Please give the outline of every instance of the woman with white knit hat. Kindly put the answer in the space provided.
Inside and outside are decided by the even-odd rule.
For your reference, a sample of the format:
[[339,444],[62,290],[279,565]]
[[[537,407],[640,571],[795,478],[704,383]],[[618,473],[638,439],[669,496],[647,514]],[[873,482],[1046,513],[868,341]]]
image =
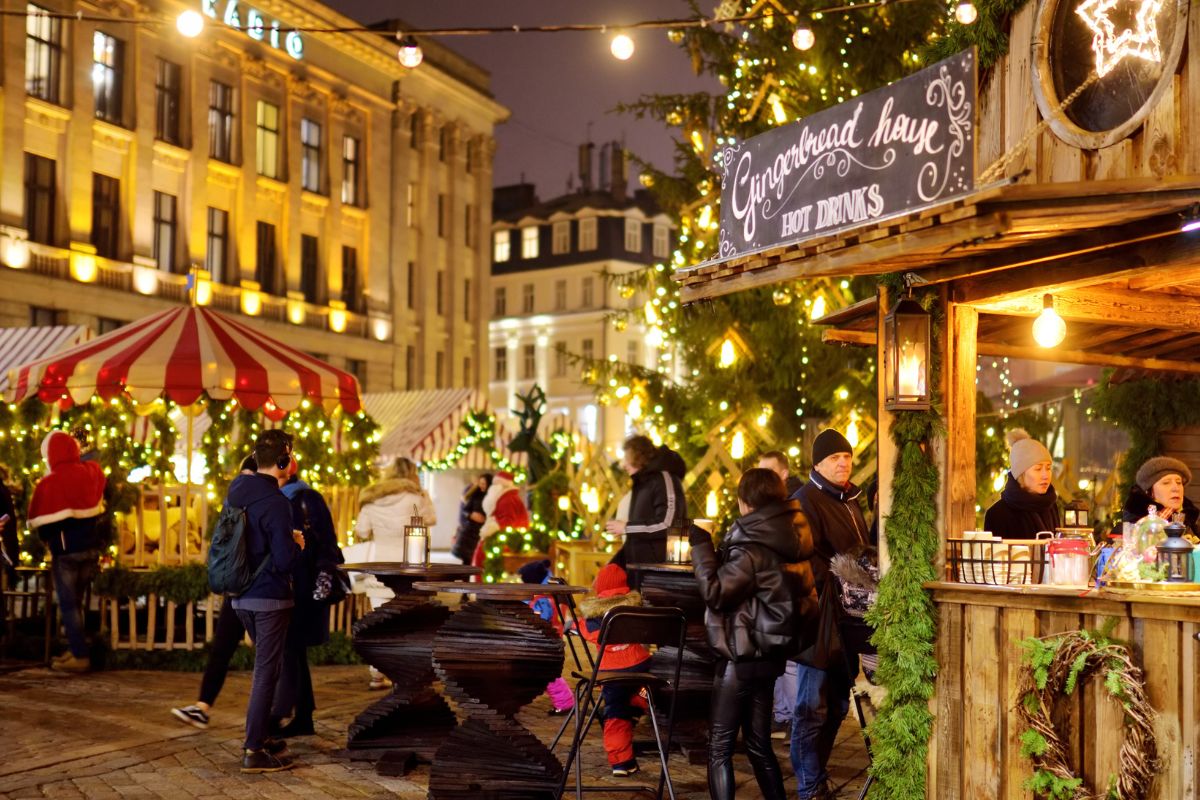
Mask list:
[[1184,495],[1185,488],[1192,480],[1191,470],[1183,461],[1167,456],[1155,456],[1143,463],[1136,473],[1135,484],[1131,489],[1123,508],[1122,521],[1135,522],[1147,515],[1149,506],[1154,505],[1160,518],[1170,520],[1175,513],[1183,512],[1183,521],[1190,534],[1197,535],[1200,510]]
[[984,528],[996,536],[1007,538],[1031,539],[1040,531],[1054,531],[1059,525],[1059,512],[1056,492],[1052,484],[1052,457],[1047,448],[1041,443],[1031,438],[1025,430],[1017,428],[1007,432],[1006,437],[1010,451],[1010,469],[1000,499],[988,509],[985,515]]

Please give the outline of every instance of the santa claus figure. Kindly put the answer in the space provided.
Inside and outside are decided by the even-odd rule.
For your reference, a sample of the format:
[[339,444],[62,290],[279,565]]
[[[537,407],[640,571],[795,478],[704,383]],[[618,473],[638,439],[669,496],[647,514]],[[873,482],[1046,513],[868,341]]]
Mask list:
[[514,484],[514,478],[511,472],[502,471],[495,474],[493,481],[482,502],[483,511],[487,516],[480,532],[480,541],[475,551],[472,561],[473,565],[482,567],[484,563],[484,550],[487,539],[497,532],[506,529],[523,530],[529,527],[530,523],[529,513],[520,492]]

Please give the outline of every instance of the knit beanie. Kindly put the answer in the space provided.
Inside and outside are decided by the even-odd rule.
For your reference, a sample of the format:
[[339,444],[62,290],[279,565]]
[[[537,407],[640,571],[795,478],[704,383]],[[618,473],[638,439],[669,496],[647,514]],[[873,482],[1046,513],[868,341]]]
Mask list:
[[1016,478],[1035,465],[1039,463],[1053,460],[1051,454],[1043,444],[1031,438],[1026,430],[1019,428],[1014,428],[1006,433],[1006,437],[1010,450],[1010,473]]
[[543,583],[550,573],[550,566],[551,562],[548,558],[527,563],[517,569],[523,583],[534,584],[539,584]]
[[833,429],[826,429],[819,434],[814,441],[812,451],[812,463],[814,467],[831,455],[842,453],[853,453],[852,446],[843,434]]
[[1138,486],[1149,494],[1157,481],[1169,474],[1177,474],[1181,476],[1184,484],[1190,484],[1192,477],[1191,471],[1185,463],[1175,458],[1164,456],[1157,456],[1149,459],[1138,469],[1135,480]]
[[626,571],[617,564],[610,563],[600,569],[595,580],[595,591],[598,597],[605,598],[629,593]]

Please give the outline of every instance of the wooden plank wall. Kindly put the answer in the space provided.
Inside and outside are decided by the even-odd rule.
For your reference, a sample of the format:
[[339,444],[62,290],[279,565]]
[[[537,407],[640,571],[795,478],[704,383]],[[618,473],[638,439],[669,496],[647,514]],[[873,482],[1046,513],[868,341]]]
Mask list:
[[[1160,715],[1156,734],[1165,765],[1148,800],[1200,800],[1196,756],[1200,742],[1196,700],[1200,678],[1196,666],[1199,608],[1160,604],[1129,603],[1061,596],[1049,597],[957,590],[934,593],[940,623],[936,651],[939,667],[934,700],[935,727],[930,749],[929,797],[947,800],[986,798],[1033,800],[1023,784],[1031,773],[1031,763],[1020,755],[1021,724],[1016,711],[1022,639],[1087,628],[1099,629],[1110,619],[1116,619],[1115,637],[1134,645],[1136,660],[1143,664],[1150,701]],[[1099,680],[1091,680],[1074,696],[1062,701],[1054,717],[1066,739],[1072,759],[1091,787],[1103,786],[1114,771],[1122,735],[1120,707],[1108,697]]]
[[[1029,170],[1020,183],[1041,183],[1200,174],[1200,93],[1200,47],[1185,48],[1173,86],[1130,138],[1102,150],[1082,150],[1059,139],[1048,127],[1030,142],[1025,153],[1008,165],[1005,178]],[[1038,2],[1026,3],[1011,19],[1009,53],[998,61],[979,90],[978,167],[979,174],[1006,153],[1019,146],[1024,137],[1042,119],[1033,92],[1032,38],[1034,34]],[[1188,22],[1190,43],[1200,42],[1200,8],[1193,7]]]

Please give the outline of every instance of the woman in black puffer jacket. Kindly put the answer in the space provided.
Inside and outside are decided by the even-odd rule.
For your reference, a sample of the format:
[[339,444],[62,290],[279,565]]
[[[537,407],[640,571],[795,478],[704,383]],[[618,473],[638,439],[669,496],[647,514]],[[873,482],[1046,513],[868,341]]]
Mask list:
[[739,728],[744,728],[745,745],[761,794],[766,800],[782,800],[786,797],[781,770],[771,747],[770,730],[775,679],[784,672],[786,657],[796,654],[816,623],[817,601],[814,578],[808,561],[813,552],[812,533],[797,501],[788,501],[783,481],[769,469],[748,469],[738,485],[739,517],[717,551],[708,533],[693,525],[689,530],[696,580],[707,607],[705,622],[709,643],[718,655],[711,710],[708,778],[710,795],[717,800],[734,798],[734,778],[731,760]]

